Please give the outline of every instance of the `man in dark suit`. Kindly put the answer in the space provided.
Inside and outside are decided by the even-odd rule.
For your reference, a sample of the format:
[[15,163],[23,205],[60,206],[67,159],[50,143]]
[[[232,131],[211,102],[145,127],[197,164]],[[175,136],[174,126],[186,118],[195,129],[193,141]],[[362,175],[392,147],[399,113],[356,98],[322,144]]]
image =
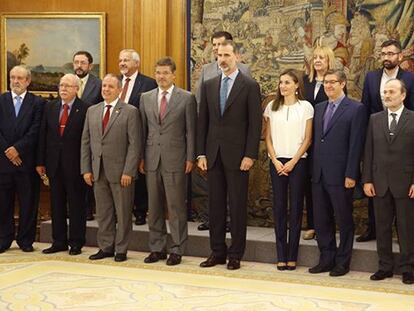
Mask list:
[[23,66],[15,66],[10,72],[10,85],[11,91],[5,93],[0,96],[0,213],[0,254],[10,248],[12,242],[15,238],[14,210],[16,194],[19,202],[19,225],[16,240],[20,248],[25,252],[32,252],[36,233],[37,211],[35,207],[35,172],[36,150],[44,102],[41,98],[26,91],[31,81],[31,72]]
[[403,103],[408,91],[401,80],[392,79],[385,83],[383,95],[383,100],[386,110],[372,115],[370,119],[365,146],[363,173],[362,180],[364,184],[364,192],[368,197],[373,198],[376,217],[377,250],[379,259],[379,270],[371,276],[371,280],[381,280],[393,276],[394,264],[392,245],[392,224],[395,216],[397,221],[400,255],[399,265],[403,283],[408,284],[414,284],[413,270],[414,266],[414,228],[412,224],[414,220],[414,112],[410,111],[404,107]]
[[[410,110],[414,110],[414,74],[403,70],[399,66],[400,62],[402,61],[401,46],[398,40],[387,40],[381,46],[381,57],[383,68],[375,71],[368,72],[365,78],[362,97],[362,103],[367,107],[368,117],[370,115],[384,110],[384,89],[386,81],[397,78],[398,79],[403,80],[407,88],[407,93],[404,102],[405,107]],[[356,242],[362,242],[369,241],[375,239],[375,216],[372,198],[369,198],[368,209],[368,223],[367,229],[361,236],[357,237]]]
[[157,61],[155,69],[155,76],[158,88],[141,95],[141,114],[144,136],[144,155],[140,165],[140,172],[146,175],[149,198],[149,213],[148,218],[150,255],[143,260],[148,264],[166,258],[167,232],[165,217],[168,211],[169,226],[172,240],[172,244],[169,257],[166,265],[176,265],[180,263],[183,255],[188,237],[187,222],[187,210],[185,202],[186,194],[186,175],[192,171],[195,158],[196,103],[194,95],[174,85],[176,66],[174,61],[168,56]]
[[[50,194],[52,225],[52,234],[53,242],[51,247],[43,250],[44,254],[49,254],[67,250],[70,244],[69,255],[77,255],[81,253],[81,249],[85,243],[86,224],[85,191],[84,181],[80,173],[80,151],[81,139],[85,117],[88,105],[76,97],[80,84],[78,76],[71,74],[66,74],[61,79],[59,85],[59,93],[60,99],[47,103],[43,115],[39,139],[38,153],[36,170],[40,176],[48,175],[50,183]],[[67,224],[66,217],[69,210],[69,239],[67,235]]]
[[[73,59],[73,70],[80,80],[80,86],[77,94],[79,99],[80,99],[89,106],[94,105],[103,101],[101,93],[101,87],[102,83],[101,80],[90,73],[93,67],[93,57],[89,52],[85,51],[79,51],[74,54]],[[86,214],[87,220],[93,220],[94,218],[93,214],[95,207],[95,201],[93,193],[93,189],[84,182],[85,188],[85,194]]]
[[[366,113],[363,105],[346,97],[343,91],[346,85],[346,76],[341,70],[328,70],[324,78],[324,88],[329,100],[315,106],[313,145],[312,180],[312,186],[315,228],[320,255],[319,264],[309,269],[309,273],[318,273],[330,271],[330,276],[341,276],[349,272],[352,252],[354,232],[354,226],[352,214],[353,205],[353,190],[359,177],[359,166],[365,135]],[[336,222],[339,227],[340,241],[339,246],[336,245],[335,230]]]
[[[223,73],[222,75],[206,81],[202,86],[197,138],[197,145],[198,165],[200,169],[208,172],[209,202],[210,243],[212,253],[208,259],[200,264],[201,267],[210,267],[219,264],[225,264],[228,256],[227,268],[231,270],[240,269],[240,261],[244,254],[246,241],[247,201],[249,171],[258,155],[258,149],[260,137],[262,120],[260,88],[256,81],[240,72],[237,67],[236,58],[236,47],[233,41],[224,41],[218,50],[218,62]],[[225,244],[227,205],[227,196],[229,200],[230,220],[232,242],[230,248]]]
[[[120,95],[121,101],[132,105],[139,109],[141,94],[148,91],[155,89],[157,85],[155,80],[139,72],[140,60],[139,54],[134,49],[123,49],[119,55],[119,66],[122,82],[122,91]],[[135,221],[135,225],[142,225],[146,223],[146,216],[148,209],[148,196],[145,175],[138,173],[138,178],[135,184],[135,196],[134,203],[135,207],[134,211]]]

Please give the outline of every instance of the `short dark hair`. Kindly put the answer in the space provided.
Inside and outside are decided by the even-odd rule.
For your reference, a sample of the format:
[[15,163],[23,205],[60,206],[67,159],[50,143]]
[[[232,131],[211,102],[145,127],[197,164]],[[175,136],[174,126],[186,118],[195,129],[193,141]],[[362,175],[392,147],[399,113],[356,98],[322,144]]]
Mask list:
[[212,43],[213,39],[215,39],[224,37],[226,41],[227,40],[233,40],[233,38],[231,34],[229,32],[225,31],[218,31],[214,33],[213,34],[211,37],[211,41]]
[[387,47],[390,46],[395,46],[400,52],[402,49],[402,47],[399,41],[395,39],[391,39],[387,40],[381,44],[381,48]]
[[227,46],[229,45],[233,47],[233,51],[236,55],[239,51],[239,45],[238,45],[232,40],[226,40],[220,45],[223,46]]
[[326,77],[328,75],[336,75],[340,83],[341,82],[347,82],[347,78],[346,75],[343,70],[337,69],[330,69],[325,73],[324,77]]
[[87,51],[80,51],[76,52],[73,56],[73,60],[75,57],[75,56],[79,55],[83,55],[87,57],[89,64],[93,64],[93,58],[91,54]]
[[176,70],[176,65],[174,61],[171,57],[167,56],[162,58],[157,61],[155,66],[169,66],[171,71],[174,73]]

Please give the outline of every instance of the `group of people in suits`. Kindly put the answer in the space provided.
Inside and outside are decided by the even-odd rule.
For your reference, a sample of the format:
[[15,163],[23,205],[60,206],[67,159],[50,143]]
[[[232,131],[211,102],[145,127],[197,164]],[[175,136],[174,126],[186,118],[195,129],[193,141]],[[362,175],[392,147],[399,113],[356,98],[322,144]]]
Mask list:
[[[36,223],[34,171],[49,178],[53,244],[42,252],[47,254],[69,250],[70,255],[79,255],[84,244],[88,202],[96,201],[98,252],[88,258],[95,260],[112,257],[118,262],[125,261],[132,227],[132,212],[135,205],[136,222],[145,223],[148,208],[149,239],[150,253],[143,261],[151,263],[167,259],[167,265],[180,265],[188,237],[186,197],[186,176],[194,169],[195,161],[200,170],[208,173],[209,215],[203,229],[209,229],[211,255],[199,265],[203,268],[226,264],[229,270],[239,269],[246,245],[247,200],[249,172],[258,156],[262,119],[260,86],[251,76],[246,66],[238,62],[237,47],[229,33],[217,32],[212,37],[215,62],[204,65],[196,96],[174,85],[176,65],[170,57],[161,58],[155,65],[155,80],[139,73],[140,58],[137,52],[130,49],[122,50],[119,55],[120,76],[108,73],[102,81],[92,75],[92,56],[86,51],[78,51],[73,58],[74,74],[66,74],[59,81],[59,99],[46,103],[26,90],[30,83],[30,71],[23,66],[15,66],[10,73],[10,91],[0,96],[0,144],[3,150],[0,160],[0,252],[6,251],[15,238],[22,251],[33,251]],[[278,270],[294,270],[296,266],[305,193],[308,212],[311,216],[309,238],[316,236],[321,256],[317,265],[309,269],[310,273],[328,272],[332,276],[341,276],[349,272],[354,238],[352,211],[352,192],[360,177],[360,163],[363,156],[363,181],[365,195],[373,198],[380,269],[370,277],[374,281],[393,276],[394,266],[392,252],[392,223],[396,217],[401,256],[400,265],[404,283],[413,284],[414,247],[410,222],[413,218],[414,178],[413,135],[412,131],[414,76],[398,68],[401,47],[397,41],[389,40],[382,45],[383,69],[376,79],[368,72],[362,105],[346,96],[346,76],[343,71],[333,68],[332,50],[322,47],[315,47],[310,74],[303,78],[296,70],[286,70],[280,76],[275,100],[269,103],[264,112],[266,144],[270,160],[270,171],[274,195],[273,207],[275,223]],[[20,212],[19,227],[16,237],[13,220],[15,195],[19,198]],[[166,216],[167,212],[172,243],[167,250]],[[225,244],[226,230],[231,232],[231,245]],[[340,241],[338,247],[335,239],[336,224],[339,228]],[[376,88],[377,96],[371,96],[370,90]],[[368,134],[365,136],[369,116]]]

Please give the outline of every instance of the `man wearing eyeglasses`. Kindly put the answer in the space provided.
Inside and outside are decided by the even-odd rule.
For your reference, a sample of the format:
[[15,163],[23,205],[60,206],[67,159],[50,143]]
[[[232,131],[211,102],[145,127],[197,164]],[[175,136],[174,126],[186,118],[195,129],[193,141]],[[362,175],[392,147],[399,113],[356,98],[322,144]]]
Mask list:
[[[414,74],[403,70],[398,66],[402,60],[401,45],[397,40],[392,39],[384,42],[381,46],[381,52],[380,54],[383,67],[380,69],[366,73],[361,102],[367,107],[368,117],[372,114],[385,110],[384,95],[384,90],[386,82],[392,79],[398,79],[403,81],[407,88],[407,93],[404,102],[404,106],[410,110],[414,110]],[[375,217],[372,198],[368,200],[368,221],[366,231],[355,240],[358,242],[364,242],[376,239],[375,228]]]
[[[61,78],[59,86],[59,99],[46,104],[42,120],[39,138],[37,165],[36,170],[40,176],[48,175],[50,185],[50,201],[52,221],[52,245],[42,251],[45,255],[67,250],[70,245],[69,255],[79,255],[85,242],[86,219],[85,192],[85,185],[80,170],[80,151],[82,132],[88,105],[77,97],[80,84],[79,78],[73,74],[66,74]],[[67,210],[69,210],[69,237],[67,233]]]
[[[342,276],[349,272],[353,245],[354,231],[354,226],[352,214],[353,206],[353,191],[360,174],[359,168],[365,135],[366,121],[365,107],[361,104],[348,98],[343,91],[346,85],[346,77],[343,71],[337,70],[328,70],[324,77],[324,89],[329,100],[315,105],[312,168],[312,188],[314,212],[314,220],[318,246],[320,253],[319,264],[309,269],[309,273],[317,273],[330,272],[329,276]],[[338,225],[340,241],[337,247],[335,233],[336,224]]]

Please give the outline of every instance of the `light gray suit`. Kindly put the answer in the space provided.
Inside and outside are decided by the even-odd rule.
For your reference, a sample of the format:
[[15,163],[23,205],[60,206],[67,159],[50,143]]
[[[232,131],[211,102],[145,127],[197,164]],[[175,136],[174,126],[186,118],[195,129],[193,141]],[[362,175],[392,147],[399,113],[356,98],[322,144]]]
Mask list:
[[[200,104],[201,98],[201,86],[204,82],[222,74],[222,72],[218,65],[217,61],[215,62],[214,62],[203,65],[199,80],[197,81],[196,86],[196,90],[195,94],[198,105]],[[244,74],[250,77],[251,77],[251,72],[249,68],[246,64],[242,63],[237,63],[237,66],[240,71]]]
[[159,88],[142,94],[140,101],[140,109],[145,143],[144,152],[145,166],[149,199],[149,209],[148,220],[150,232],[149,237],[149,244],[151,252],[166,252],[167,234],[165,220],[165,205],[168,210],[170,230],[172,239],[171,253],[183,254],[187,237],[187,208],[185,202],[186,192],[185,161],[195,161],[195,146],[196,102],[193,94],[174,86],[164,118],[160,122],[158,102],[158,96]]
[[97,238],[99,248],[105,252],[126,253],[128,245],[130,233],[132,229],[132,213],[134,194],[134,181],[129,187],[121,187],[120,182],[122,174],[134,177],[136,176],[142,139],[141,132],[140,116],[136,108],[118,101],[114,108],[104,133],[102,133],[102,121],[105,102],[92,106],[88,109],[82,136],[81,155],[81,174],[92,172],[94,177],[94,190],[96,201],[98,228],[98,234]]

